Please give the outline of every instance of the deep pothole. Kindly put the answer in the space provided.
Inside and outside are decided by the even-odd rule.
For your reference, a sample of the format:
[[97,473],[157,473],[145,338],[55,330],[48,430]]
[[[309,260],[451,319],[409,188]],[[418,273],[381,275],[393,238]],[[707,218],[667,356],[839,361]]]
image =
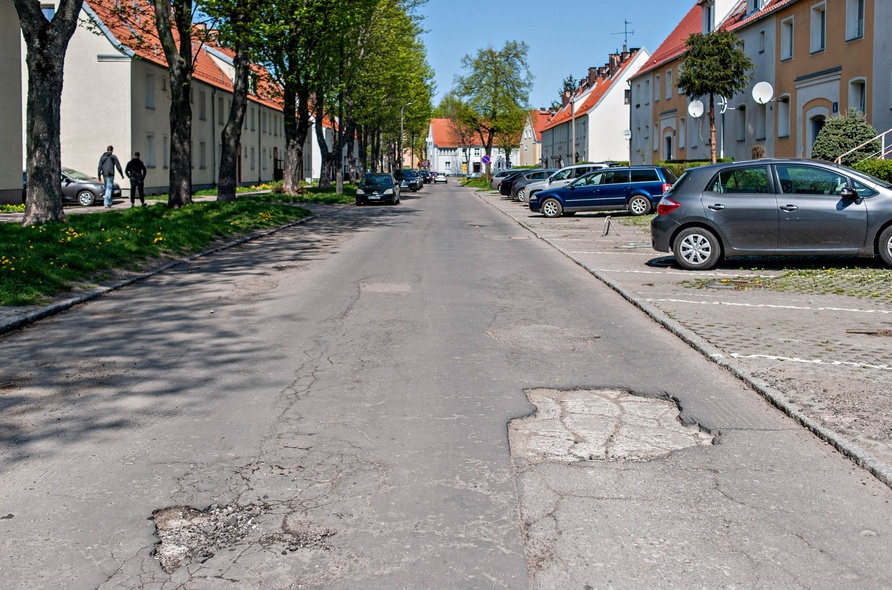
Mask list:
[[156,548],[155,555],[165,572],[172,573],[184,562],[202,562],[214,556],[217,551],[234,545],[242,539],[256,526],[255,519],[263,513],[263,507],[254,505],[242,506],[231,504],[222,507],[215,504],[205,510],[201,510],[187,506],[175,506],[156,510],[152,515],[160,542]]
[[529,399],[538,409],[533,415],[511,421],[509,425],[509,437],[512,456],[534,463],[554,462],[571,463],[590,461],[647,461],[667,457],[671,452],[690,447],[712,445],[714,437],[694,425],[690,426],[682,423],[678,406],[671,400],[640,396],[627,391],[615,389],[577,389],[573,390],[535,389],[526,392]]

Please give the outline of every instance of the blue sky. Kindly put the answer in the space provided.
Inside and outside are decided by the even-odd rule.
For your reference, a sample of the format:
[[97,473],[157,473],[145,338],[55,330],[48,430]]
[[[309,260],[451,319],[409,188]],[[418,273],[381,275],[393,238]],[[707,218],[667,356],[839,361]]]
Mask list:
[[500,49],[507,40],[525,41],[529,46],[528,60],[534,79],[530,100],[531,107],[549,106],[557,98],[564,78],[571,73],[577,79],[586,74],[589,67],[604,66],[610,53],[621,49],[624,41],[624,21],[629,20],[629,47],[644,47],[652,54],[694,4],[696,0],[582,0],[578,2],[554,2],[527,0],[429,0],[419,11],[425,18],[422,26],[428,31],[423,37],[428,53],[428,61],[435,71],[436,90],[434,106],[453,85],[454,77],[461,73],[461,58],[489,45]]

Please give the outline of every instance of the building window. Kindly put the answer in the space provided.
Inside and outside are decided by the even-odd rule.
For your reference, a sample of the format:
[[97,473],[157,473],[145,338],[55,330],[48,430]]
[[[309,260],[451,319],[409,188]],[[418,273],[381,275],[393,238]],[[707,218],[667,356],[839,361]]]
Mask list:
[[252,146],[250,149],[250,167],[251,171],[256,169],[255,154],[255,148]]
[[476,157],[480,157],[481,155],[481,149],[479,148],[474,148],[473,151],[473,156]]
[[686,120],[684,117],[680,117],[678,125],[678,132],[677,145],[678,149],[685,149],[686,139]]
[[645,91],[644,95],[645,99],[645,105],[649,105],[650,103],[651,89],[651,82],[649,79],[645,81]]
[[263,148],[261,152],[261,166],[262,170],[266,170],[267,168],[267,152],[266,148]]
[[864,0],[846,0],[846,41],[862,38],[864,34],[864,24],[865,4]]
[[659,141],[659,130],[660,128],[658,123],[655,123],[653,129],[653,144],[652,148],[656,153],[660,148]]
[[788,95],[779,97],[778,102],[778,138],[789,138],[791,131],[791,113],[790,96]]
[[266,111],[261,111],[261,130],[262,134],[267,132],[267,115]]
[[745,105],[739,105],[737,110],[736,141],[741,142],[746,140],[746,132],[747,128],[746,117],[746,109]]
[[750,0],[750,7],[753,12],[760,10],[762,6],[761,7],[762,0]]
[[217,121],[219,125],[223,125],[225,120],[224,113],[224,101],[222,96],[218,97],[217,106],[218,113],[217,114]]
[[789,60],[793,58],[794,36],[794,21],[793,17],[781,21],[781,31],[780,56],[781,60]]
[[162,164],[165,169],[169,168],[169,141],[167,136],[163,136],[162,141]]
[[654,102],[658,102],[660,99],[660,94],[661,90],[660,83],[660,74],[654,76],[654,93],[653,98]]
[[250,113],[250,130],[255,132],[256,128],[255,113],[255,108],[251,106]]
[[147,74],[145,78],[146,87],[145,90],[145,104],[146,108],[151,109],[155,109],[155,99],[154,74]]
[[810,41],[811,53],[824,51],[826,47],[826,4],[822,3],[811,7],[811,30]]
[[867,95],[866,90],[866,81],[863,77],[849,82],[849,110],[856,110],[863,114],[866,114],[866,99]]
[[702,29],[704,33],[708,33],[714,31],[715,19],[714,15],[715,13],[715,9],[713,0],[711,0],[703,6],[703,22]]
[[763,30],[759,32],[759,53],[763,53],[765,52],[766,42],[766,35],[764,30]]
[[666,99],[668,100],[672,98],[672,88],[673,74],[671,69],[666,71],[665,85]]
[[206,141],[200,141],[199,148],[199,169],[206,169],[207,165],[206,148]]
[[146,137],[145,147],[144,162],[147,168],[155,168],[156,164],[155,157],[155,139],[153,134],[147,134]]
[[447,170],[451,170],[451,161],[447,161],[449,160],[445,161],[445,169]]
[[206,92],[202,90],[199,93],[199,120],[206,120]]
[[755,120],[755,136],[756,140],[762,140],[766,139],[766,129],[767,109],[767,105],[763,104],[756,105]]

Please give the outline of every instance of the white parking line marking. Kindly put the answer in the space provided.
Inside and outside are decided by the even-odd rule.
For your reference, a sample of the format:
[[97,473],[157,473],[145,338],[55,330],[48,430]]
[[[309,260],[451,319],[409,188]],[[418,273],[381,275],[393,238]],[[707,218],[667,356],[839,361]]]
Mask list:
[[892,314],[892,310],[870,309],[839,308],[833,307],[819,307],[765,304],[752,304],[731,302],[715,301],[696,301],[666,298],[668,299],[647,299],[647,301],[654,303],[660,302],[681,303],[704,305],[724,305],[738,307],[767,308],[812,311],[830,311],[860,313],[871,314],[875,313],[880,314]]
[[769,355],[755,354],[746,355],[738,353],[732,353],[730,356],[737,359],[762,359],[811,364],[829,366],[843,366],[861,368],[867,368],[887,370],[892,370],[892,366],[886,365],[873,365],[869,364],[845,361],[828,361],[821,359],[803,359],[796,357],[786,357]]

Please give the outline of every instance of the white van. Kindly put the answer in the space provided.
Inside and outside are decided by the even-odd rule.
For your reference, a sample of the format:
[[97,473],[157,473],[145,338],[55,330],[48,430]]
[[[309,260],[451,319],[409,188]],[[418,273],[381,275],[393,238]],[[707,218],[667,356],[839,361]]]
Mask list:
[[591,164],[581,164],[573,165],[562,168],[554,173],[546,179],[526,185],[526,195],[528,199],[538,192],[543,190],[564,187],[577,178],[589,172],[608,167],[607,163],[595,163]]

